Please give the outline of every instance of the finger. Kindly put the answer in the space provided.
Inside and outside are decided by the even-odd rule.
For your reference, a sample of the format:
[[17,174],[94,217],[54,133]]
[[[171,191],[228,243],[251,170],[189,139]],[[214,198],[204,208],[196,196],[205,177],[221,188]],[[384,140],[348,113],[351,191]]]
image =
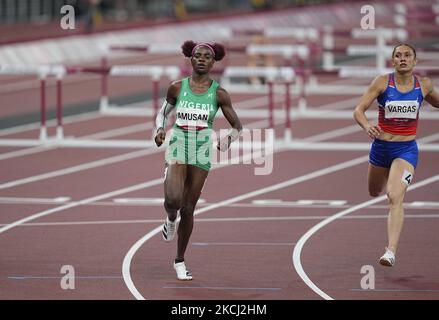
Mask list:
[[369,128],[367,133],[371,136],[377,137],[376,136],[380,135],[380,131],[375,127],[371,127]]

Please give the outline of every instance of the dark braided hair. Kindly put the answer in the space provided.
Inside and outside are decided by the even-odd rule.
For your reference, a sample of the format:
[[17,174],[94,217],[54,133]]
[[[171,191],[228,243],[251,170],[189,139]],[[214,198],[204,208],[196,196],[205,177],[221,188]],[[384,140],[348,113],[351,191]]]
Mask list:
[[[205,43],[208,45],[214,50],[214,59],[215,61],[219,61],[223,59],[225,55],[225,50],[224,46],[218,43],[211,44]],[[192,52],[195,47],[200,44],[202,45],[204,43],[196,43],[191,40],[187,40],[189,41],[185,41],[181,47],[183,53],[186,57],[191,58],[192,56]]]

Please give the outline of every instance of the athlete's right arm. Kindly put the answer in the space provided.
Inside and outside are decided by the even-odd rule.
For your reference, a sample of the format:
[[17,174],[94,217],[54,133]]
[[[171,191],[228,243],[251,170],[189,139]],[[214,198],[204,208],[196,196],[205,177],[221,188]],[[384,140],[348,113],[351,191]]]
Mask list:
[[364,129],[371,138],[377,138],[381,132],[381,128],[377,125],[371,125],[365,114],[366,110],[369,109],[375,99],[382,93],[386,90],[387,84],[387,75],[380,75],[375,78],[369,86],[367,90],[363,95],[359,103],[356,107],[354,113],[354,118],[359,125]]
[[181,85],[181,81],[179,81],[171,84],[168,89],[166,98],[162,105],[161,109],[159,110],[155,120],[156,128],[156,135],[154,139],[157,146],[161,146],[165,140],[166,134],[165,130],[168,116],[175,107],[178,95]]
[[434,89],[433,84],[430,78],[426,77],[425,77],[421,79],[421,86],[423,91],[425,90],[424,100],[431,104],[434,108],[439,108],[439,93]]

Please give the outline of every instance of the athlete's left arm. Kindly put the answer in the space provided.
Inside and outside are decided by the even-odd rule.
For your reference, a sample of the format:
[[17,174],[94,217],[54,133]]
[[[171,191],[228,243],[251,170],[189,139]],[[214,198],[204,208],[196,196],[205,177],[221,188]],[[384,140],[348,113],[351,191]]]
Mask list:
[[241,122],[232,106],[231,100],[229,95],[227,91],[222,87],[218,87],[217,92],[217,104],[221,109],[225,117],[228,121],[232,127],[232,129],[225,138],[218,142],[217,148],[222,151],[227,150],[232,142],[239,138],[242,130],[242,126]]
[[431,104],[434,108],[439,108],[439,94],[434,88],[432,82],[430,78],[424,77],[421,81],[421,86],[423,90],[425,93],[424,100]]

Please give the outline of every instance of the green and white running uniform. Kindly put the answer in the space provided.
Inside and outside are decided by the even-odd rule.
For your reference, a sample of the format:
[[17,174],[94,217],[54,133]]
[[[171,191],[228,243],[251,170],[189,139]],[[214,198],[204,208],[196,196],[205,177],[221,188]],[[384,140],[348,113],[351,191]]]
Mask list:
[[169,162],[175,161],[196,166],[207,171],[211,168],[212,144],[211,133],[212,135],[212,125],[218,109],[217,102],[216,91],[219,85],[215,80],[212,80],[212,84],[204,94],[198,94],[191,91],[189,84],[189,78],[183,78],[182,85],[176,103],[176,118],[166,155],[166,161]]

